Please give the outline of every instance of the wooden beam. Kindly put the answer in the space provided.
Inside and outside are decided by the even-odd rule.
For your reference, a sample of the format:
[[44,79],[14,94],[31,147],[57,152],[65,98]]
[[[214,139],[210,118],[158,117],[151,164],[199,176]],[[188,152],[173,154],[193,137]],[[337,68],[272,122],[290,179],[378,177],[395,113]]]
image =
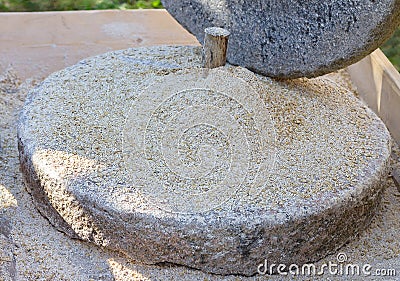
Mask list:
[[348,67],[348,71],[354,84],[357,88],[361,99],[365,101],[370,108],[375,111],[384,122],[388,128],[396,142],[400,145],[400,74],[379,48],[376,51],[357,63]]

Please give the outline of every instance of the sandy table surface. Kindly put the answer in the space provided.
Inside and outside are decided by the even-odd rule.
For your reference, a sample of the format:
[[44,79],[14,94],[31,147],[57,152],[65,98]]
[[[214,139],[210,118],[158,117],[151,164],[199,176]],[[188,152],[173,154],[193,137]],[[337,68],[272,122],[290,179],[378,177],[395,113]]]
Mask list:
[[[19,168],[16,129],[18,113],[22,106],[28,91],[44,77],[54,71],[75,63],[83,58],[114,49],[159,44],[197,44],[196,40],[179,26],[164,10],[158,11],[138,12],[137,17],[133,11],[103,11],[48,13],[26,13],[10,14],[0,13],[0,48],[2,52],[0,59],[0,280],[181,280],[359,280],[398,280],[400,275],[400,194],[389,176],[388,179],[389,187],[384,196],[381,207],[368,230],[357,240],[342,248],[341,252],[346,254],[350,263],[362,265],[366,263],[371,264],[373,273],[377,269],[395,269],[398,277],[358,276],[336,276],[326,273],[320,277],[260,276],[245,278],[234,276],[222,276],[206,274],[192,269],[170,265],[148,266],[129,260],[117,253],[104,250],[87,243],[71,239],[51,226],[48,221],[39,214],[25,188]],[[343,71],[339,74],[328,75],[336,82],[354,90],[348,76]],[[315,264],[319,266],[329,262],[337,263],[338,252]],[[396,147],[392,164],[400,168],[400,149]],[[18,74],[6,70],[10,65],[14,66]],[[24,80],[30,77],[39,77],[39,80]],[[142,29],[135,28],[139,25]]]
[[[128,259],[120,254],[99,248],[84,242],[71,239],[51,226],[49,222],[37,212],[33,204],[31,197],[26,191],[19,168],[16,134],[16,126],[18,114],[28,91],[40,81],[30,80],[20,81],[15,73],[6,70],[0,77],[0,211],[1,221],[7,220],[11,227],[9,239],[2,239],[0,251],[0,280],[350,280],[399,280],[396,276],[388,277],[368,276],[362,275],[349,277],[339,272],[334,276],[325,269],[325,274],[317,277],[303,276],[272,276],[259,275],[254,277],[226,276],[212,275],[184,267],[165,264],[154,266],[145,265]],[[348,258],[342,265],[350,263],[362,267],[366,264],[371,264],[371,274],[375,275],[377,269],[394,269],[400,276],[400,193],[388,175],[389,187],[385,193],[381,206],[369,229],[358,238],[341,249],[339,258]],[[338,74],[330,74],[331,78],[340,84],[350,87],[345,71]],[[315,264],[318,270],[326,263],[337,263],[338,252]],[[392,164],[399,168],[400,149],[395,146]],[[269,266],[274,261],[268,261]]]

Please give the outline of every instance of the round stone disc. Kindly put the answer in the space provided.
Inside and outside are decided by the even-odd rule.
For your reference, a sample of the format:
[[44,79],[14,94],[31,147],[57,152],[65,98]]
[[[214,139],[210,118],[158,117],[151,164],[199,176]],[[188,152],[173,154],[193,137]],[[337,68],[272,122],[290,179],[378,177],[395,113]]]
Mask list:
[[273,77],[289,78],[304,77],[313,77],[328,73],[345,67],[356,62],[373,51],[389,38],[395,29],[400,23],[400,0],[356,1],[335,0],[331,1],[311,0],[304,1],[282,0],[277,1],[262,0],[162,0],[163,4],[172,15],[180,23],[203,44],[204,38],[204,29],[211,26],[223,27],[231,32],[228,48],[228,59],[229,63],[242,66],[261,74]]
[[215,273],[253,275],[266,258],[273,263],[298,264],[317,260],[340,247],[367,226],[380,200],[390,152],[390,135],[381,121],[349,92],[327,79],[304,79],[282,82],[257,75],[244,68],[229,65],[211,70],[201,68],[201,47],[153,47],[123,50],[90,58],[50,76],[31,93],[22,111],[18,130],[21,167],[38,208],[56,227],[72,236],[120,251],[137,260],[147,263],[170,262]]

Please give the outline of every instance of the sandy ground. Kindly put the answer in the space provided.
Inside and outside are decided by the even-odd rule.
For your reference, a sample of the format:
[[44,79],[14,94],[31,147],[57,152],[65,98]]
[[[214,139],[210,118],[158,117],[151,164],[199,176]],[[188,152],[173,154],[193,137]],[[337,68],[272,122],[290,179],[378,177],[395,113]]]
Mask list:
[[[340,258],[348,258],[340,265],[357,264],[361,268],[366,264],[371,264],[371,276],[346,276],[345,271],[331,274],[325,268],[325,274],[317,277],[289,276],[274,276],[260,275],[248,278],[237,276],[218,276],[179,266],[169,265],[148,266],[127,259],[121,254],[100,248],[87,243],[71,239],[51,226],[47,220],[38,213],[34,206],[32,199],[25,189],[19,167],[16,131],[18,112],[22,106],[27,93],[38,81],[21,81],[11,69],[0,75],[0,280],[149,280],[296,280],[400,280],[400,194],[389,175],[387,181],[389,186],[385,192],[381,207],[368,230],[357,239],[342,248]],[[339,83],[353,89],[345,73],[341,71],[341,75],[330,76]],[[400,149],[394,146],[392,164],[400,169]],[[315,264],[319,268],[325,263],[337,263],[338,252]],[[395,270],[397,276],[376,277],[378,269]]]

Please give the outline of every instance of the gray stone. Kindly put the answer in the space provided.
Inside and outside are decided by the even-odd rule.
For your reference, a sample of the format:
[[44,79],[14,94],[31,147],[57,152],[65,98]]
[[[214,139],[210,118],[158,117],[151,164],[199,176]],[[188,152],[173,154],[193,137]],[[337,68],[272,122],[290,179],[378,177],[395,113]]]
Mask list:
[[400,172],[397,170],[395,168],[392,172],[392,177],[397,188],[400,193]]
[[278,81],[255,74],[244,68],[228,65],[210,70],[201,68],[201,47],[152,47],[117,51],[91,58],[50,76],[30,94],[20,116],[18,135],[21,167],[37,206],[55,226],[74,237],[122,252],[134,259],[150,264],[165,262],[183,265],[213,273],[253,275],[266,258],[271,263],[300,264],[317,260],[336,250],[363,231],[369,224],[379,203],[387,176],[390,151],[390,135],[381,120],[348,91],[325,78]]
[[182,0],[162,0],[163,4],[167,9],[187,30],[195,35],[202,44],[204,39],[204,29],[211,26],[216,26],[228,29],[231,33],[228,50],[228,62],[235,65],[239,65],[261,74],[273,77],[291,78],[300,77],[314,77],[343,68],[359,60],[380,46],[392,33],[400,23],[400,0],[356,1],[335,0],[331,1],[311,0],[304,1],[284,0]]
[[16,263],[14,255],[14,244],[11,238],[10,231],[11,233],[11,227],[9,221],[4,218],[0,212],[0,280],[5,281],[13,281],[17,279],[15,279],[16,273]]

